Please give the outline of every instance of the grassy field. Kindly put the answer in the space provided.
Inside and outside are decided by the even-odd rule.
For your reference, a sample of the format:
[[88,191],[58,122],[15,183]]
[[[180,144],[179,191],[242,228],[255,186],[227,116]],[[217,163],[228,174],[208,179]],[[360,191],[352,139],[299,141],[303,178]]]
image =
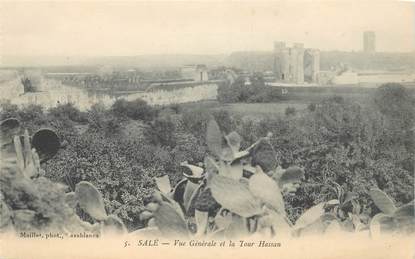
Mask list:
[[219,106],[212,109],[223,109],[228,111],[232,114],[253,118],[258,118],[266,116],[271,116],[277,114],[284,114],[287,107],[292,107],[297,110],[301,110],[307,108],[307,104],[299,102],[291,101],[286,101],[278,103],[239,103],[219,105]]
[[[340,96],[347,100],[358,103],[363,106],[369,103],[376,89],[377,88],[339,87],[311,87],[307,88],[297,87],[291,87],[288,94],[283,98],[286,100],[281,100],[277,102],[269,103],[234,103],[226,104],[215,101],[206,101],[187,104],[183,104],[182,107],[191,109],[200,108],[210,110],[216,110],[223,109],[228,111],[232,114],[238,115],[251,118],[261,118],[276,114],[284,115],[286,107],[294,107],[297,111],[305,109],[311,103],[318,103],[325,99],[335,96]],[[409,93],[415,96],[415,86],[406,86]]]
[[238,115],[251,118],[262,118],[265,116],[269,116],[277,114],[284,115],[286,107],[292,107],[299,111],[307,108],[310,103],[316,103],[320,102],[324,99],[336,96],[341,96],[346,99],[363,104],[367,103],[368,98],[370,98],[370,94],[368,91],[341,93],[342,92],[321,91],[296,91],[285,98],[288,100],[282,100],[277,102],[269,103],[221,103],[217,101],[207,101],[185,104],[180,105],[186,109],[193,109],[198,108],[210,110],[216,110],[223,109],[228,111],[232,114]]
[[293,107],[297,110],[307,109],[307,105],[311,102],[308,102],[293,100],[291,101],[281,101],[277,103],[239,103],[223,104],[216,101],[196,102],[198,103],[186,104],[182,105],[183,108],[188,109],[204,109],[213,111],[216,110],[225,110],[229,111],[232,115],[242,116],[246,118],[262,118],[273,115],[277,114],[284,115],[286,107]]

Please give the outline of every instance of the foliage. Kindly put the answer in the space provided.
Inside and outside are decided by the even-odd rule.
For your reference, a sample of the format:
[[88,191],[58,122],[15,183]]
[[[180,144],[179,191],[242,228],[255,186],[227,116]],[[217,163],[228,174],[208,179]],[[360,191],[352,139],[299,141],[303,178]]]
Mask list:
[[147,134],[148,138],[155,144],[158,145],[173,147],[176,145],[175,134],[176,127],[174,122],[173,122],[171,117],[170,116],[166,118],[157,118],[151,123],[151,127],[148,129]]
[[[273,132],[274,137],[271,141],[277,152],[278,163],[284,168],[294,164],[301,165],[308,173],[307,182],[302,185],[294,197],[288,197],[288,209],[290,217],[295,220],[305,208],[316,202],[333,199],[337,196],[332,187],[332,182],[337,182],[347,192],[356,192],[359,196],[358,200],[364,213],[373,216],[376,209],[368,197],[367,193],[372,186],[377,186],[384,190],[402,204],[408,202],[413,199],[413,188],[414,180],[411,174],[413,169],[403,167],[405,161],[413,161],[413,150],[405,149],[404,136],[396,136],[383,127],[381,115],[370,107],[362,107],[356,104],[337,98],[325,100],[317,106],[314,112],[306,111],[287,121],[276,119],[267,119],[266,122],[261,121],[256,125],[252,124],[245,132],[250,132],[250,139],[263,133],[264,129]],[[395,142],[384,142],[388,139],[394,139]]]
[[258,73],[253,73],[249,78],[249,83],[246,83],[244,77],[239,77],[231,84],[225,85],[221,85],[218,90],[218,100],[223,103],[234,103],[239,102],[258,103],[278,101],[283,99],[283,97],[280,89],[270,86],[265,84],[262,74]]
[[[175,111],[150,107],[133,114],[152,114],[147,117],[129,116],[127,111],[136,107],[122,102],[108,110],[98,104],[85,113],[74,110],[69,106],[57,108],[51,112],[37,107],[17,108],[10,104],[2,106],[1,119],[15,117],[23,121],[23,126],[33,133],[36,129],[46,126],[53,128],[67,145],[53,158],[42,165],[46,178],[70,186],[64,191],[75,191],[77,184],[87,180],[102,194],[102,198],[108,220],[116,224],[118,217],[131,230],[147,226],[154,230],[158,222],[165,222],[166,217],[160,216],[157,221],[151,220],[156,204],[170,215],[177,206],[181,208],[188,232],[201,234],[213,230],[212,235],[233,236],[245,221],[258,223],[259,229],[242,228],[244,233],[258,233],[262,231],[275,234],[275,229],[287,229],[294,235],[302,235],[311,232],[304,228],[326,230],[328,224],[339,224],[341,228],[350,231],[367,231],[372,217],[382,211],[370,196],[370,190],[375,187],[387,194],[401,213],[413,199],[414,148],[410,141],[410,127],[403,131],[405,124],[393,125],[393,117],[382,111],[375,102],[371,105],[363,106],[335,96],[316,104],[313,109],[297,111],[296,116],[271,117],[254,120],[243,120],[222,110],[184,109]],[[219,184],[215,175],[229,178],[241,192],[248,193],[261,201],[259,207],[250,200],[254,212],[236,207],[232,195],[226,195],[230,200],[221,200],[221,189],[212,192],[207,176],[214,174],[213,183]],[[162,200],[170,205],[151,200],[156,177],[168,175],[174,191],[180,198],[162,194]],[[269,199],[270,194],[264,193],[249,182],[253,175],[259,175],[258,181],[273,187],[267,189],[281,193],[284,207],[282,211],[281,200]],[[214,141],[205,139],[208,128],[214,129],[216,136]],[[83,220],[94,222],[93,218],[81,212],[78,204],[76,210]],[[135,135],[125,134],[128,125],[133,123]],[[190,165],[202,168],[203,174],[193,173]],[[204,224],[205,211],[210,222],[214,216],[214,224]],[[291,173],[296,180],[305,175],[305,180],[291,182]],[[217,122],[216,126],[208,127],[213,117]],[[383,217],[380,221],[383,225],[392,220]],[[195,228],[196,220],[203,230]],[[85,126],[84,131],[77,130],[79,126]],[[302,223],[295,227],[299,218]],[[229,204],[225,210],[222,203]],[[408,107],[414,102],[405,102]],[[275,181],[277,187],[268,180]]]
[[31,104],[27,106],[20,108],[16,105],[8,103],[1,103],[1,120],[9,118],[15,118],[22,122],[22,126],[31,130],[38,129],[42,125],[48,124],[48,118],[45,116],[43,108],[40,106]]
[[105,134],[112,135],[119,132],[121,129],[121,124],[124,120],[123,117],[119,117],[115,115],[110,111],[106,110],[104,106],[100,104],[96,104],[91,107],[87,112],[87,114],[89,129],[93,130],[97,132],[104,132]]
[[87,118],[86,114],[80,111],[71,103],[66,103],[68,104],[60,104],[57,106],[53,108],[49,109],[49,115],[53,117],[54,117],[55,120],[70,120],[74,122],[82,123],[86,123],[87,122]]
[[398,126],[402,127],[403,129],[407,129],[413,125],[415,121],[415,112],[413,108],[415,100],[410,95],[406,88],[399,84],[395,83],[389,83],[383,85],[377,89],[373,99],[376,106],[382,114],[386,116],[390,119],[400,122]]
[[296,107],[287,107],[285,110],[285,115],[288,116],[294,116],[297,112],[295,108]]
[[[2,216],[1,231],[34,231],[41,232],[58,231],[62,233],[77,233],[79,231],[85,231],[88,233],[101,234],[105,231],[112,230],[120,230],[121,234],[125,229],[123,223],[114,216],[111,216],[113,221],[104,223],[108,218],[103,208],[103,204],[96,201],[102,200],[101,195],[90,183],[82,182],[77,185],[75,191],[75,195],[69,198],[71,193],[65,194],[66,188],[64,185],[54,183],[41,175],[40,162],[36,152],[31,149],[29,138],[26,130],[24,137],[24,143],[22,144],[19,137],[14,137],[14,144],[16,148],[16,155],[15,160],[2,160],[1,167],[0,181],[2,186],[1,193],[1,208],[0,215]],[[87,222],[83,222],[75,212],[75,207],[78,202],[84,211],[96,219],[100,223],[92,225]],[[113,224],[114,218],[119,224]],[[1,153],[8,152],[2,148]]]
[[[377,214],[369,224],[360,213],[360,208],[356,202],[356,194],[344,192],[343,188],[338,184],[334,183],[337,194],[337,200],[323,201],[305,211],[293,224],[287,217],[281,191],[285,189],[284,185],[299,182],[303,177],[304,173],[301,169],[293,167],[285,170],[275,166],[266,175],[260,167],[252,168],[252,162],[249,158],[262,149],[254,148],[269,140],[270,135],[256,142],[243,152],[239,151],[241,139],[237,133],[233,132],[224,137],[215,121],[209,121],[207,128],[207,143],[211,152],[216,158],[207,158],[202,168],[186,164],[198,178],[190,177],[185,173],[186,179],[181,182],[173,189],[165,175],[156,181],[160,191],[154,192],[152,201],[148,204],[141,218],[147,220],[148,227],[135,233],[145,235],[151,230],[172,237],[193,235],[200,237],[204,236],[217,238],[236,237],[259,234],[271,237],[284,235],[293,236],[302,236],[312,234],[329,234],[334,231],[353,232],[360,232],[375,237],[383,232],[404,230],[408,233],[413,233],[415,224],[413,220],[413,201],[397,209],[389,197],[378,189],[371,189],[369,193],[375,204],[387,214]],[[202,199],[211,201],[220,207],[219,212],[214,205],[200,210],[194,207],[184,204],[187,192],[190,192],[190,204]],[[209,196],[202,197],[200,190],[204,188],[211,191]],[[353,211],[347,212],[347,206],[350,201],[353,206]],[[197,183],[199,187],[194,187],[192,183]],[[289,191],[295,192],[297,187]],[[184,190],[178,186],[185,186]],[[195,209],[194,213],[188,212]],[[199,171],[205,172],[200,175]]]
[[307,108],[310,112],[314,112],[316,109],[316,105],[317,107],[316,103],[310,103],[307,107]]
[[124,99],[119,99],[114,102],[114,103],[111,108],[112,112],[116,115],[120,117],[126,116],[127,117],[136,120],[141,119],[139,120],[150,121],[155,117],[156,113],[157,115],[157,110],[147,104],[147,102],[141,99],[137,99],[133,101],[128,101]]
[[370,222],[370,230],[373,235],[379,235],[380,232],[397,232],[402,231],[407,233],[411,233],[415,231],[414,201],[397,208],[394,203],[389,196],[377,188],[370,189],[370,195],[376,205],[381,211],[372,218]]
[[9,101],[4,101],[0,103],[1,112],[1,116],[0,119],[2,120],[6,120],[4,119],[15,117],[17,116],[17,112],[19,109],[18,105],[14,104],[13,104]]
[[386,145],[394,145],[394,146],[403,144],[407,150],[412,150],[413,153],[415,149],[415,132],[414,128],[415,122],[415,98],[411,96],[407,89],[399,84],[393,83],[389,83],[383,85],[377,89],[373,97],[374,108],[382,114],[383,126],[388,132],[384,139]]
[[209,110],[198,108],[200,109],[192,109],[184,110],[182,114],[181,118],[183,130],[189,132],[199,139],[203,143],[205,143],[205,134],[208,122],[213,117],[218,124],[221,130],[225,132],[230,132],[235,127],[236,123],[235,118],[227,111],[222,109],[210,111]]

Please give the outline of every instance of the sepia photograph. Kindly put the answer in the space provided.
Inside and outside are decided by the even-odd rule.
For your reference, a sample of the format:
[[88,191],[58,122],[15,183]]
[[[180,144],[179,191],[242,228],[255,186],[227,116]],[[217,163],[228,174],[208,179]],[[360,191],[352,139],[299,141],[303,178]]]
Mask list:
[[384,0],[204,1],[0,1],[0,258],[164,258],[302,258],[415,259],[415,1]]

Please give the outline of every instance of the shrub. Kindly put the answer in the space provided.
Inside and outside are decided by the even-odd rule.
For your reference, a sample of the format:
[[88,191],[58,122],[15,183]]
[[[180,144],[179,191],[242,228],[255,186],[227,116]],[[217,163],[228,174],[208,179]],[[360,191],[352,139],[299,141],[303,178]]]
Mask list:
[[307,108],[310,112],[314,112],[316,110],[316,106],[318,106],[314,103],[310,103],[307,107]]
[[147,130],[147,135],[150,140],[153,144],[158,145],[173,147],[175,146],[175,124],[172,122],[171,117],[165,117],[163,118],[159,118],[155,119],[150,125],[152,126]]
[[42,107],[38,105],[31,104],[20,108],[16,105],[8,103],[3,103],[1,107],[2,108],[1,115],[2,120],[8,118],[15,118],[19,120],[22,127],[26,128],[32,133],[42,127],[50,126],[50,121],[48,117],[44,112]]
[[[137,231],[137,234],[148,234],[175,237],[181,236],[188,237],[192,235],[196,237],[230,238],[260,234],[270,237],[279,236],[302,236],[308,233],[329,233],[334,226],[338,235],[339,231],[367,234],[375,237],[381,232],[403,233],[411,233],[415,231],[413,216],[414,205],[413,201],[397,208],[392,200],[383,192],[377,188],[371,188],[367,192],[373,202],[383,213],[376,215],[369,224],[368,216],[362,213],[357,194],[353,192],[345,192],[342,185],[332,182],[335,195],[331,200],[314,200],[315,204],[297,215],[293,225],[287,217],[282,193],[288,194],[296,191],[305,172],[297,167],[291,167],[285,170],[274,164],[264,172],[260,167],[252,168],[254,164],[242,166],[242,161],[260,151],[257,147],[264,143],[269,142],[270,135],[256,142],[243,152],[239,150],[241,138],[235,131],[223,138],[218,125],[213,121],[208,124],[206,141],[213,157],[208,157],[205,161],[203,168],[185,163],[181,165],[190,169],[190,174],[184,173],[185,179],[172,189],[168,176],[158,177],[156,181],[159,191],[154,192],[152,202],[146,205],[146,210],[141,214],[141,218],[146,221],[148,228]],[[272,156],[264,159],[271,160]],[[223,151],[229,148],[229,152]]]
[[141,99],[137,99],[133,101],[128,101],[124,99],[119,99],[114,102],[111,108],[112,112],[117,116],[121,117],[125,116],[132,119],[136,120],[151,121],[157,114],[157,110],[149,105],[148,106],[147,102]]
[[386,128],[387,132],[385,132],[384,140],[386,145],[390,145],[394,146],[404,144],[407,150],[415,150],[415,133],[414,129],[415,121],[415,98],[408,92],[406,88],[399,84],[393,83],[389,83],[381,86],[377,89],[373,97],[374,108],[381,113],[385,122],[382,127]]
[[218,100],[223,103],[234,103],[239,102],[258,103],[273,102],[284,99],[283,95],[282,97],[281,89],[272,86],[266,85],[262,74],[258,73],[255,73],[250,76],[250,84],[245,84],[245,79],[242,77],[237,78],[233,83],[229,85],[223,84],[219,86],[218,91]]
[[65,104],[60,104],[54,108],[50,108],[48,112],[51,117],[56,120],[66,120],[68,119],[74,122],[82,123],[86,123],[87,121],[87,117],[86,113],[82,112],[78,109],[72,103],[69,103]]
[[[152,185],[151,181],[151,177],[156,175],[157,169],[153,169],[149,166],[144,167],[134,160],[126,155],[130,152],[137,152],[137,150],[127,150],[132,147],[124,145],[118,140],[109,138],[102,132],[87,132],[72,139],[70,145],[65,149],[60,151],[57,156],[47,162],[44,167],[46,176],[56,181],[67,184],[73,190],[76,184],[82,181],[88,181],[92,183],[102,192],[104,201],[109,213],[115,214],[121,218],[130,227],[135,228],[139,226],[140,222],[138,218],[138,214],[143,205],[143,200],[150,194],[147,193]],[[137,155],[148,153],[150,150],[140,150]],[[154,152],[150,153],[154,157]]]
[[0,120],[2,120],[15,117],[14,118],[18,117],[18,113],[19,107],[15,104],[11,104],[9,100],[8,102],[2,102],[0,105],[1,111],[1,115]]
[[182,117],[183,125],[184,129],[194,135],[200,139],[202,139],[205,134],[206,130],[207,123],[210,119],[210,112],[207,110],[199,108],[200,109],[191,109],[193,110],[188,109],[183,112]]
[[373,99],[374,103],[381,113],[390,118],[401,118],[402,122],[406,122],[405,126],[407,127],[413,125],[415,117],[414,106],[414,100],[409,93],[406,88],[399,84],[395,83],[389,83],[381,86],[377,89],[374,95]]
[[119,117],[114,115],[113,113],[106,110],[104,106],[99,104],[95,104],[87,112],[87,116],[89,124],[89,128],[96,131],[101,131],[111,136],[121,131],[121,125],[124,121],[124,117]]
[[212,113],[212,115],[215,120],[218,124],[220,128],[223,132],[229,133],[230,132],[235,128],[235,124],[234,120],[231,115],[229,111],[222,109],[218,109],[220,110],[214,110]]
[[240,101],[240,86],[241,82],[237,81],[230,85],[223,83],[218,87],[218,101],[222,102],[223,103],[234,103]]
[[285,115],[288,116],[294,116],[297,112],[295,108],[296,107],[290,107],[290,106],[286,108],[285,111]]
[[[2,186],[0,200],[1,204],[0,208],[1,222],[0,228],[2,232],[11,230],[20,233],[23,231],[34,231],[41,233],[56,231],[69,234],[83,232],[100,235],[108,231],[116,231],[123,234],[125,230],[124,224],[114,215],[107,215],[103,204],[101,195],[97,189],[91,184],[87,182],[81,182],[74,187],[74,192],[65,193],[66,189],[64,185],[54,183],[42,176],[43,172],[40,168],[40,164],[39,157],[36,152],[31,149],[29,135],[25,132],[23,146],[19,138],[14,138],[14,144],[16,147],[15,161],[11,162],[2,161],[1,166],[0,182]],[[92,225],[87,222],[82,221],[75,212],[77,205],[85,213],[86,213],[97,223]]]

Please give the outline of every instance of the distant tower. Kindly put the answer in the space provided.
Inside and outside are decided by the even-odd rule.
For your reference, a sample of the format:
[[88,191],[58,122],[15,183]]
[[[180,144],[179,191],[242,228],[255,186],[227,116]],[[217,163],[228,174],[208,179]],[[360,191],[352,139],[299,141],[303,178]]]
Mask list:
[[365,31],[363,35],[363,45],[364,52],[368,53],[372,53],[376,51],[375,46],[376,36],[374,31]]
[[294,43],[292,48],[289,49],[289,76],[288,81],[292,83],[297,83],[301,84],[304,83],[304,55],[305,51],[304,46],[302,43]]
[[277,81],[282,82],[298,84],[303,84],[307,76],[307,82],[317,82],[317,77],[320,71],[320,54],[319,50],[315,49],[305,49],[304,44],[300,43],[294,43],[291,47],[287,47],[284,42],[274,42],[274,73]]
[[284,42],[275,42],[274,45],[274,73],[276,77],[277,80],[281,81],[285,81],[288,79],[289,67],[289,54],[288,49],[285,44]]
[[312,83],[310,82],[317,83],[318,81],[318,76],[320,72],[320,50],[316,49],[306,49],[304,56],[304,78],[306,82]]

